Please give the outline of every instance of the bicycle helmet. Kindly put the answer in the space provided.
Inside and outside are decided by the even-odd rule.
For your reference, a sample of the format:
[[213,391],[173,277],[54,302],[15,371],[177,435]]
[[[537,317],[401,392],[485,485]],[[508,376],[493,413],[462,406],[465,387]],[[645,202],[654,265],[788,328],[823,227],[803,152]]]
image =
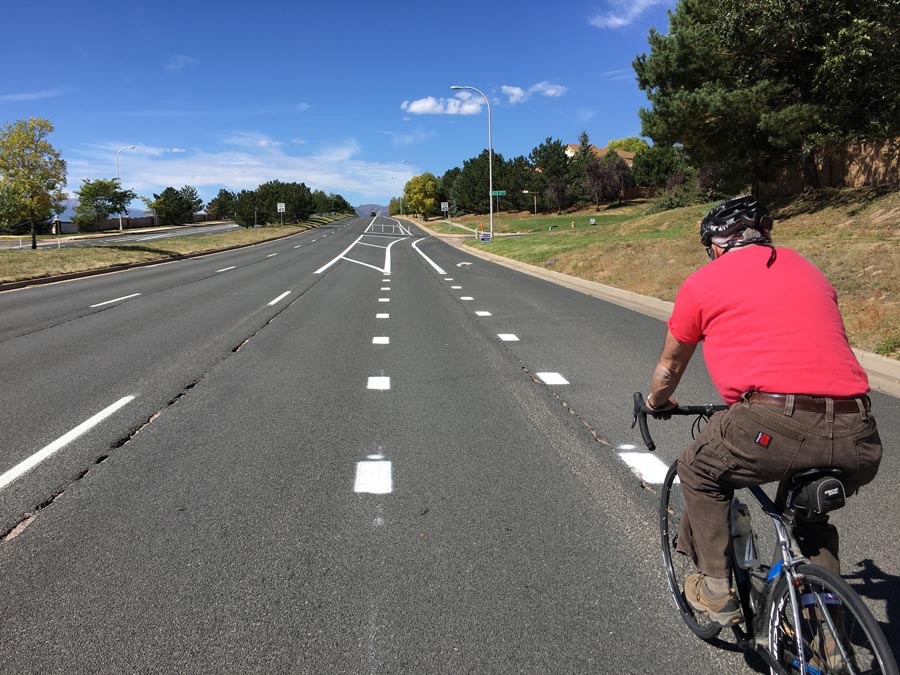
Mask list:
[[770,241],[768,235],[773,226],[773,221],[767,208],[752,195],[745,195],[718,204],[703,218],[700,229],[701,241],[702,245],[706,247],[711,246],[713,238],[728,238],[749,228],[756,230],[763,236],[749,243],[761,243]]

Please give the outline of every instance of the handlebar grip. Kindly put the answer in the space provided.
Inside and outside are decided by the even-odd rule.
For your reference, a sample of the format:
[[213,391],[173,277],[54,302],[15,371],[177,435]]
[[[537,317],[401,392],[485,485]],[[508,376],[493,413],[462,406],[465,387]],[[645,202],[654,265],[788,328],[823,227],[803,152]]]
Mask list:
[[654,451],[656,446],[650,434],[647,422],[647,414],[643,397],[641,392],[635,392],[634,397],[634,414],[637,421],[642,438],[649,451]]

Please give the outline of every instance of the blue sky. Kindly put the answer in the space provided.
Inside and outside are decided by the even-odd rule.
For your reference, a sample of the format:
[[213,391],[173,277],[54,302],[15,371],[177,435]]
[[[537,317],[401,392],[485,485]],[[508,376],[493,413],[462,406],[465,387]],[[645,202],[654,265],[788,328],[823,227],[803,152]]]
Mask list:
[[494,149],[507,157],[526,154],[548,136],[574,144],[584,128],[596,145],[640,132],[638,110],[647,100],[636,84],[630,64],[635,55],[646,51],[649,26],[665,31],[671,0],[579,0],[563,3],[459,0],[455,2],[274,2],[224,3],[201,0],[108,1],[17,0],[4,7],[4,34],[0,44],[0,123],[45,116],[57,127],[50,140],[68,163],[68,191],[74,191],[84,178],[113,177],[115,152],[123,146],[137,146],[120,154],[119,165],[124,185],[146,195],[170,185],[193,184],[207,200],[223,187],[252,188],[267,180],[303,181],[314,189],[341,193],[352,203],[386,203],[417,170],[440,174],[477,154],[487,146],[487,118],[480,97],[450,91],[451,84],[476,86],[491,98]]

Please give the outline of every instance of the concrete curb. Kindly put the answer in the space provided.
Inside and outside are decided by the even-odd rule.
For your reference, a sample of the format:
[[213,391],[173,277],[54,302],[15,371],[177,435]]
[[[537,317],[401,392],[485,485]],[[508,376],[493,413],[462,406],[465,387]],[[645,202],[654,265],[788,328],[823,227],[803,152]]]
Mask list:
[[[564,274],[465,246],[467,253],[512,269],[523,272],[663,321],[667,320],[671,314],[673,303]],[[872,389],[900,398],[900,361],[884,357],[877,354],[853,348],[857,358],[867,373]],[[447,236],[433,232],[419,221],[415,221],[417,226],[431,235],[457,248],[463,249],[463,238],[457,236]]]
[[315,228],[311,227],[301,231],[253,243],[243,244],[215,250],[182,255],[154,260],[125,264],[66,274],[29,279],[15,282],[0,283],[0,293],[29,287],[43,285],[105,274],[113,273],[138,268],[169,263],[241,249],[287,238]]

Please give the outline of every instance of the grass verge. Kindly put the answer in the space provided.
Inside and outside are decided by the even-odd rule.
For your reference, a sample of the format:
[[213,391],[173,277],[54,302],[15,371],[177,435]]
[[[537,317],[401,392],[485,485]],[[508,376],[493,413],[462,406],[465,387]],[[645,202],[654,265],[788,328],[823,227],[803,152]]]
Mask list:
[[221,234],[177,237],[149,242],[145,245],[133,243],[118,245],[57,249],[49,248],[4,251],[0,251],[0,284],[103,269],[121,265],[178,259],[193,254],[212,252],[261,242],[293,234],[340,219],[336,217],[317,217],[298,225],[271,226],[238,230]]
[[[824,271],[837,291],[849,338],[854,346],[900,359],[900,194],[897,190],[867,188],[861,189],[829,189],[772,204],[776,223],[773,233],[777,245],[797,250]],[[597,221],[597,225],[533,233],[515,238],[497,238],[491,244],[469,241],[467,245],[574,276],[670,301],[687,275],[708,260],[698,240],[698,223],[712,204],[704,204],[644,216],[636,208],[620,220]]]

